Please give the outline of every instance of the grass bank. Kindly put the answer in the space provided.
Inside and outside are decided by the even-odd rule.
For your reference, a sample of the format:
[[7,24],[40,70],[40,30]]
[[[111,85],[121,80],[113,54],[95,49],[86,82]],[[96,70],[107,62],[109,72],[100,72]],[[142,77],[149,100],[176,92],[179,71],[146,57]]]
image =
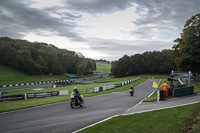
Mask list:
[[111,73],[111,64],[101,63],[96,63],[96,67],[97,67],[96,71],[98,72],[105,73]]
[[[200,132],[200,123],[199,125],[200,120],[200,113],[199,111],[200,107],[200,103],[179,107],[161,110],[132,115],[115,117],[110,120],[104,122],[96,125],[92,127],[86,129],[80,132],[81,133],[92,133],[96,132],[101,133],[134,133],[150,133],[148,132],[157,133],[169,133],[189,132],[189,131],[194,132]],[[193,121],[193,119],[198,119],[199,121]]]
[[0,66],[0,85],[18,84],[27,83],[31,83],[45,81],[59,80],[64,79],[69,79],[66,76],[62,75],[50,75],[52,76],[48,75],[28,75],[12,69],[5,67],[1,65]]
[[[45,81],[60,80],[65,79],[69,79],[69,78],[63,75],[28,75],[24,73],[20,72],[10,68],[0,65],[0,86],[5,85],[15,84],[30,83],[40,82]],[[104,73],[110,73],[111,65],[112,64],[97,63],[97,71]],[[80,75],[80,78],[82,78],[94,76],[95,75]]]

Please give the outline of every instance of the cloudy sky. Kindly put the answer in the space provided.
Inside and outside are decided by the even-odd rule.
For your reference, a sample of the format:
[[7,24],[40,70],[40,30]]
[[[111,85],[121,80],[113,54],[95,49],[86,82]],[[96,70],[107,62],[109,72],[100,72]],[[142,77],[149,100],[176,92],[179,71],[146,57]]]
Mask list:
[[37,41],[55,45],[59,48],[62,48],[82,53],[86,58],[101,59],[105,59],[111,61],[117,60],[124,55],[133,55],[139,53],[141,54],[146,51],[154,51],[152,50],[160,51],[164,49],[172,49],[174,39],[179,38],[185,23],[190,17],[200,13],[200,0],[19,0],[0,0],[0,38],[5,36],[17,39],[24,39],[32,42]]

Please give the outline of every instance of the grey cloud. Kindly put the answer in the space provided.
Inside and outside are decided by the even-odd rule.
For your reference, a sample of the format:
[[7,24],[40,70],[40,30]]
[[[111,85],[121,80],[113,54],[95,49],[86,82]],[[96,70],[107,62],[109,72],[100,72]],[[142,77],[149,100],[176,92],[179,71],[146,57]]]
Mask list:
[[97,13],[107,13],[114,12],[119,10],[123,10],[130,6],[131,6],[131,1],[129,0],[80,0],[82,1],[78,0],[68,0],[66,1],[65,2],[66,6],[71,9],[73,10],[84,11],[82,12]]
[[142,25],[150,23],[158,24],[162,24],[161,20],[172,20],[172,21],[168,23],[170,24],[178,27],[183,26],[183,25],[187,19],[188,19],[192,16],[195,15],[200,12],[199,5],[200,5],[200,1],[198,0],[189,0],[191,1],[185,0],[166,0],[168,1],[160,0],[151,0],[147,1],[145,0],[141,0],[139,1],[135,0],[134,2],[140,5],[137,10],[140,12],[141,8],[146,9],[144,8],[148,9],[148,10],[147,14],[142,16],[142,18],[135,22],[138,25]]
[[144,41],[137,40],[133,41],[129,41],[111,40],[106,40],[94,38],[90,38],[88,43],[94,45],[90,45],[90,48],[94,51],[99,51],[97,52],[105,53],[109,55],[109,57],[104,57],[107,59],[111,61],[113,61],[120,58],[125,54],[130,56],[136,54],[140,53],[140,54],[145,52],[148,51],[161,51],[164,49],[171,49],[171,48],[173,44],[170,42],[158,41],[154,41],[150,40]]
[[66,11],[64,12],[62,11],[62,13],[58,11],[62,10],[65,10],[65,7],[59,7],[55,6],[53,7],[49,7],[44,9],[45,11],[50,12],[54,14],[60,15],[59,16],[63,19],[72,20],[81,19],[79,18],[83,17],[75,12],[73,14]]
[[[23,35],[20,33],[34,32],[38,34],[43,34],[39,32],[43,30],[45,31],[49,31],[53,33],[51,34],[68,37],[75,40],[83,41],[83,38],[76,34],[73,30],[76,25],[75,23],[69,22],[62,22],[64,21],[51,16],[50,15],[47,11],[39,9],[34,8],[30,8],[28,4],[22,3],[16,1],[8,0],[3,0],[1,1],[0,2],[0,10],[1,8],[0,17],[1,17],[0,22],[1,26],[1,30],[5,31],[7,30],[12,31],[16,34]],[[73,17],[74,16],[70,16],[70,14],[65,14],[66,20],[67,18],[69,19]],[[9,35],[10,34],[6,35],[9,36]]]
[[[137,53],[142,53],[146,51],[158,50],[159,51],[165,49],[171,48],[173,44],[173,40],[175,40],[180,34],[186,21],[192,16],[200,12],[200,0],[147,0],[80,0],[67,0],[63,1],[66,5],[63,7],[56,7],[46,8],[40,9],[32,8],[28,6],[34,2],[25,0],[21,1],[7,0],[0,0],[0,36],[9,36],[15,38],[22,38],[26,33],[31,32],[38,34],[44,35],[45,34],[39,31],[50,31],[54,35],[63,36],[74,41],[79,41],[87,43],[92,50],[97,51],[110,55],[104,59],[114,60],[121,57],[125,54],[129,55],[133,55]],[[129,41],[121,40],[107,40],[95,38],[83,38],[77,29],[79,25],[76,22],[77,19],[81,19],[82,16],[77,13],[81,12],[85,12],[93,14],[98,13],[111,13],[116,11],[123,10],[131,6],[135,6],[134,3],[138,4],[137,8],[137,12],[140,16],[140,18],[132,22],[136,25],[137,29],[133,29],[129,34],[142,40]],[[51,16],[53,14],[58,14],[62,19]],[[162,41],[155,41],[156,36],[164,40]],[[67,9],[65,12],[59,12],[60,9]],[[147,15],[142,13],[147,9]],[[67,12],[69,9],[72,12]]]
[[[139,13],[145,10],[147,10],[147,14],[141,15],[143,14],[140,14],[141,18],[140,18],[135,21],[132,22],[136,25],[137,25],[137,29],[133,31],[130,32],[131,35],[143,38],[144,37],[151,39],[155,38],[155,35],[161,36],[160,40],[161,39],[170,39],[174,40],[178,37],[179,37],[181,33],[185,23],[191,16],[195,15],[200,12],[200,7],[199,9],[200,1],[198,0],[193,0],[189,1],[185,0],[175,0],[171,1],[171,0],[166,1],[162,0],[147,0],[149,1],[143,0],[139,0],[141,1],[134,0],[134,3],[136,3],[140,6],[137,7],[137,12]],[[152,24],[153,26],[148,26]]]

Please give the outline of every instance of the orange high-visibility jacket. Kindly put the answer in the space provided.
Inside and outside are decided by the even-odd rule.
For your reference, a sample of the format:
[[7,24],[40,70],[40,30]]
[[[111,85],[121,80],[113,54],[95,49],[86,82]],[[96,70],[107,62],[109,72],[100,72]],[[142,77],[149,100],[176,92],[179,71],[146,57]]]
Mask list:
[[165,83],[160,86],[161,87],[162,87],[164,91],[167,91],[168,85]]

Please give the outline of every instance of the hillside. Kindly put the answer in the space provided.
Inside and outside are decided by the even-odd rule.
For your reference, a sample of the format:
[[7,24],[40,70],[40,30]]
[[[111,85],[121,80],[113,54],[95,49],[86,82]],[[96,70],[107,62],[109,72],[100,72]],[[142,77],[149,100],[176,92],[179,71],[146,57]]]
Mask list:
[[64,73],[70,73],[82,75],[89,74],[93,72],[96,68],[95,67],[95,61],[91,59],[85,58],[81,53],[77,53],[74,51],[70,51],[66,49],[62,49],[58,48],[52,44],[43,43],[35,42],[30,42],[26,40],[14,39],[13,39],[6,37],[0,37],[0,65],[6,66],[25,73],[27,74],[34,75],[48,75],[52,73],[56,75],[61,75]]
[[98,72],[105,73],[111,73],[111,64],[101,63],[96,63],[96,69],[97,67],[96,71]]
[[62,79],[66,79],[66,77],[61,75],[62,76],[52,75],[54,76],[46,75],[32,75],[32,76],[24,74],[24,73],[8,68],[1,65],[0,66],[0,85],[7,85],[11,84],[28,83],[35,82],[46,81]]

